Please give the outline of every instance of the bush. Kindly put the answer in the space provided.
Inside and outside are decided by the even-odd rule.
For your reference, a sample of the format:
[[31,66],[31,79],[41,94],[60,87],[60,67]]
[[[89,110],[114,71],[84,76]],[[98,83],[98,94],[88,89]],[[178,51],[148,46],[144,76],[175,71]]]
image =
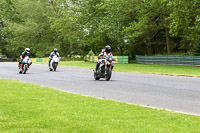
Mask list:
[[88,54],[84,57],[84,60],[85,62],[90,61],[90,57],[92,56],[96,56],[95,55],[94,53],[91,49]]
[[90,56],[95,56],[94,52],[91,50],[90,50],[88,54]]

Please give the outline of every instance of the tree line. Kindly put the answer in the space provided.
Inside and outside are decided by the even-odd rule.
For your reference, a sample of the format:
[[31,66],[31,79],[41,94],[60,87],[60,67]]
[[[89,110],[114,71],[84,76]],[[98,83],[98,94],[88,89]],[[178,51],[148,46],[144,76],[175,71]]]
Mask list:
[[43,57],[48,56],[55,46],[58,49],[61,56],[78,55],[84,56],[91,50],[97,55],[105,45],[110,45],[114,55],[128,55],[130,58],[134,58],[136,54],[141,55],[171,54],[178,53],[184,53],[192,55],[200,53],[200,0],[0,0],[0,54],[4,54],[10,57],[19,57],[22,51],[28,46],[31,50],[32,57]]

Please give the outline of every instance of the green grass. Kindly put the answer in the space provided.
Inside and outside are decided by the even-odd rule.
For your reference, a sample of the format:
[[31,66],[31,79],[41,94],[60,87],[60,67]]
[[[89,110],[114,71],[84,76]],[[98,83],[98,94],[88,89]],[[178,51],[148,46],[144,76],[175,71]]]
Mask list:
[[[122,72],[126,72],[143,73],[159,74],[172,75],[176,75],[191,76],[195,76],[200,77],[200,67],[187,66],[169,65],[155,65],[137,64],[114,64],[114,71]],[[59,66],[60,65],[67,66],[79,67],[84,68],[88,68],[93,69],[96,67],[96,63],[92,63],[80,61],[71,61],[69,62],[60,62]]]
[[128,72],[145,73],[161,74],[172,75],[176,75],[193,76],[200,76],[200,67],[186,66],[170,65],[154,65],[138,64],[116,64],[116,71],[124,72]]
[[[119,72],[125,72],[142,73],[157,74],[172,75],[193,76],[200,77],[200,67],[189,66],[171,65],[167,65],[155,64],[151,65],[147,64],[114,64],[114,69],[112,70]],[[81,61],[61,61],[59,64],[59,65],[64,66],[68,66],[77,67],[93,69],[96,67],[96,63],[93,63]],[[37,64],[47,64],[46,62],[42,62],[38,63],[34,62]]]
[[88,62],[80,61],[61,61],[59,64],[59,65],[64,66],[71,66],[75,67],[88,68],[93,69],[97,66],[95,65],[97,64]]
[[61,133],[79,132],[88,133],[98,132],[113,133],[119,133],[121,132],[126,133],[135,132],[133,133],[149,132],[147,133],[157,132],[164,133],[162,132],[185,133],[196,133],[200,132],[200,116],[182,114],[159,109],[154,109],[114,101],[98,99],[64,92],[45,87],[41,87],[37,85],[11,80],[4,79],[0,79],[0,133],[15,132],[44,132],[48,133],[52,132]]

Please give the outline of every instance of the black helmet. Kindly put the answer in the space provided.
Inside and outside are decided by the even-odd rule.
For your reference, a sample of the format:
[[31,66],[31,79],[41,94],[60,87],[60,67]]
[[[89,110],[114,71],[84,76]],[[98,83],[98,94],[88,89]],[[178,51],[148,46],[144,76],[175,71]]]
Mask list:
[[55,47],[54,50],[55,54],[57,51],[57,49]]
[[108,45],[106,46],[105,47],[105,51],[108,53],[112,52],[111,51],[111,47]]

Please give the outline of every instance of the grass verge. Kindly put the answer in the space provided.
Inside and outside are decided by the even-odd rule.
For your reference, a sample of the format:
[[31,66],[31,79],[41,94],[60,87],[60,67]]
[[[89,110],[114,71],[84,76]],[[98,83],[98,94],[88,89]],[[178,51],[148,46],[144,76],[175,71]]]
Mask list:
[[[200,77],[200,67],[188,66],[170,65],[152,64],[154,65],[144,64],[114,64],[114,69],[112,70],[119,72],[127,72],[142,73],[157,74],[170,75],[187,76],[191,76]],[[93,63],[81,61],[61,61],[59,64],[59,65],[64,66],[69,66],[76,67],[93,69],[96,67],[96,63]],[[33,63],[40,64],[47,64],[47,62],[38,62],[40,63],[35,62]]]
[[101,132],[115,133],[122,132],[126,133],[135,132],[174,132],[200,132],[200,116],[189,115],[177,113],[169,111],[138,106],[115,101],[98,99],[64,92],[45,87],[41,87],[37,85],[27,83],[23,83],[18,81],[5,79],[0,79],[0,132],[70,132]]
[[[114,64],[114,71],[123,72],[129,72],[142,73],[157,74],[172,75],[193,76],[200,77],[200,67],[187,66],[169,65],[156,65],[138,64]],[[60,62],[60,65],[67,66],[79,67],[84,68],[88,68],[93,69],[96,67],[96,63],[92,63],[80,61],[71,61],[67,62]]]

